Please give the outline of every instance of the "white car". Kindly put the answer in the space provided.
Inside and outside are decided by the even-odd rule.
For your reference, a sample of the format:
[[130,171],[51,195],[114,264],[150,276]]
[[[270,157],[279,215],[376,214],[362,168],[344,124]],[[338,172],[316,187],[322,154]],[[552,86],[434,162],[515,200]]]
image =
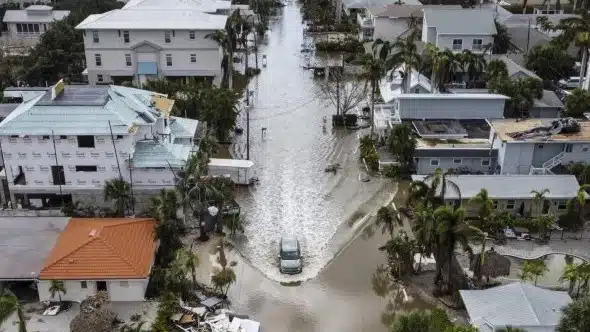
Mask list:
[[558,81],[559,86],[566,89],[573,89],[578,88],[580,82],[580,78],[578,77],[571,77],[567,79],[562,79]]

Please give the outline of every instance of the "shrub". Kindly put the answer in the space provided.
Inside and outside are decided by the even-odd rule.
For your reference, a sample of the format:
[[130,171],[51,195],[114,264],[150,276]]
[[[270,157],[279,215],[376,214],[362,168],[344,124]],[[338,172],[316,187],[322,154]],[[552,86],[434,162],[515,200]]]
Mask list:
[[363,43],[358,40],[352,39],[348,39],[341,41],[321,41],[316,43],[316,51],[327,52],[337,52],[358,53],[364,53],[364,48]]

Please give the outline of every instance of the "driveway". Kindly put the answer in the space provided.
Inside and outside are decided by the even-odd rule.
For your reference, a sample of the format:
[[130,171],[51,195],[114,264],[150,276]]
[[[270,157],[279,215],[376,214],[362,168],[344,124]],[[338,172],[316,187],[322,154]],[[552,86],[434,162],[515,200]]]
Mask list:
[[[67,311],[61,312],[55,316],[44,316],[40,314],[35,314],[28,320],[26,328],[28,332],[70,332],[70,323],[73,318],[78,314],[79,310],[79,304],[73,303],[71,307]],[[18,332],[18,325],[15,325],[15,329],[14,332]],[[5,331],[8,332],[13,332],[11,331]]]

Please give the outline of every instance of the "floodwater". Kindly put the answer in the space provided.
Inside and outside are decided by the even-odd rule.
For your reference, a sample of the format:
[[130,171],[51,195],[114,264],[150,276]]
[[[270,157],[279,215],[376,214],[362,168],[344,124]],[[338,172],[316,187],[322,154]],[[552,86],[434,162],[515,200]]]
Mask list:
[[[559,254],[552,254],[541,257],[543,258],[548,269],[548,271],[543,275],[538,277],[538,286],[554,287],[567,288],[569,284],[567,281],[561,281],[559,280],[563,273],[566,265],[565,255]],[[510,257],[511,262],[510,275],[506,278],[514,279],[518,279],[521,273],[524,260],[516,258]],[[580,259],[574,257],[573,264],[579,264],[584,262]]]
[[[316,276],[337,253],[362,223],[366,215],[371,213],[390,200],[395,193],[396,185],[387,179],[373,178],[368,182],[359,181],[364,168],[358,161],[358,137],[365,132],[342,129],[332,129],[331,118],[336,108],[321,95],[317,79],[313,79],[313,72],[302,68],[309,63],[308,54],[300,52],[305,42],[299,4],[289,2],[279,13],[270,26],[268,41],[259,48],[259,64],[262,72],[250,81],[249,88],[253,92],[250,101],[253,107],[250,111],[250,158],[255,164],[255,175],[260,180],[259,184],[239,192],[237,199],[246,217],[245,235],[238,244],[239,250],[252,265],[270,279],[282,282],[307,280]],[[303,254],[304,269],[302,274],[295,276],[281,275],[277,269],[279,240],[284,235],[294,235],[300,240]],[[235,138],[231,151],[234,158],[246,158],[245,134]],[[335,174],[324,172],[325,166],[339,162],[342,168]],[[241,112],[239,126],[246,128],[245,112]],[[262,68],[262,54],[267,56],[267,66]],[[249,58],[249,66],[256,66],[252,54]]]

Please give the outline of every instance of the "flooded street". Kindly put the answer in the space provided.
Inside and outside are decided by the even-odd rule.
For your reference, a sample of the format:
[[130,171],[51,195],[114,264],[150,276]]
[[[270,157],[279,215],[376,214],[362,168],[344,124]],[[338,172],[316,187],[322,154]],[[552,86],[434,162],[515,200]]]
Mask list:
[[[255,175],[261,183],[239,192],[237,200],[240,204],[248,222],[245,231],[244,241],[238,243],[239,250],[253,266],[273,281],[301,281],[316,277],[320,271],[337,253],[362,223],[366,215],[392,199],[397,186],[387,179],[373,178],[368,182],[359,181],[363,166],[358,161],[358,136],[363,132],[341,129],[334,130],[331,125],[331,116],[336,108],[321,96],[317,81],[312,72],[303,68],[307,61],[300,50],[304,39],[299,4],[291,3],[278,10],[277,18],[270,25],[268,43],[260,46],[259,57],[261,73],[250,81],[249,88],[252,92],[250,118],[250,158],[255,164]],[[302,274],[295,276],[286,276],[279,273],[277,263],[279,241],[282,235],[294,235],[300,239],[304,258],[304,269]],[[238,135],[230,151],[235,158],[246,158],[246,135]],[[336,174],[324,172],[324,167],[337,162],[343,167]],[[246,129],[246,117],[242,111],[238,125]],[[267,67],[262,67],[262,54],[267,56]],[[255,66],[255,58],[253,54],[249,58],[251,68]]]

